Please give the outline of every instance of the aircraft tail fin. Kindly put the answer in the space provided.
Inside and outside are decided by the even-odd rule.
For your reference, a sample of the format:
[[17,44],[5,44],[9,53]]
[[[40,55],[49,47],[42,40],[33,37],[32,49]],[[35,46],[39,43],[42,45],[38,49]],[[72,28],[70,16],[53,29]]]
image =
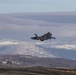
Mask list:
[[35,34],[36,37],[39,37],[37,36],[39,35]]

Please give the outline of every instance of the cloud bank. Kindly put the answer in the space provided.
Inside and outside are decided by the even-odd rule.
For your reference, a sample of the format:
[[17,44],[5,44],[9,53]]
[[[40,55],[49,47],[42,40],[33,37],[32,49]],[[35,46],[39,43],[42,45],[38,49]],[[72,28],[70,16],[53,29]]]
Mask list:
[[[57,14],[53,14],[53,16],[51,13],[49,14],[46,13],[42,15],[43,14],[30,14],[32,13],[28,14],[24,13],[25,14],[19,13],[21,14],[6,14],[0,15],[0,37],[1,35],[0,39],[4,38],[7,39],[15,39],[24,40],[28,40],[26,39],[30,40],[30,37],[33,36],[34,33],[38,33],[36,34],[41,35],[49,31],[50,32],[54,35],[52,36],[54,36],[58,38],[76,38],[76,27],[75,23],[76,25],[75,20],[76,16],[75,14],[70,16],[71,15],[66,16],[63,14],[61,15]],[[63,16],[64,15],[64,18]]]

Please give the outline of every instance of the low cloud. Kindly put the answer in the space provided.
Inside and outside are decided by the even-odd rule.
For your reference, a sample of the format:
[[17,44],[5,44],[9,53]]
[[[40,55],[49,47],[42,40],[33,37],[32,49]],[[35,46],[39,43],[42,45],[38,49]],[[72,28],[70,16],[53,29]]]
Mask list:
[[24,17],[17,16],[15,15],[16,16],[12,15],[14,16],[8,15],[4,16],[0,15],[1,16],[0,21],[0,36],[1,36],[0,38],[4,37],[2,38],[11,38],[15,37],[16,38],[25,39],[30,37],[34,35],[32,34],[36,34],[35,33],[39,35],[42,35],[48,32],[50,32],[54,35],[53,36],[60,38],[65,38],[63,37],[68,38],[75,38],[76,36],[76,25],[71,23],[72,24],[68,23],[55,23],[57,22],[54,23],[49,21],[49,23],[47,20],[35,19],[32,18],[31,20],[30,16],[27,20],[26,16]]
[[69,37],[67,38],[72,37],[76,37],[76,26],[71,26],[73,25],[68,26],[70,25],[58,26],[59,27],[55,26],[51,26],[53,25],[47,26],[42,26],[38,25],[40,26],[36,25],[37,26],[31,25],[33,26],[25,25],[26,26],[20,25],[16,25],[10,24],[12,25],[7,25],[1,26],[0,24],[0,32],[3,31],[6,33],[10,32],[10,34],[15,33],[20,34],[24,34],[29,36],[31,34],[38,33],[40,35],[45,33],[49,31],[55,35],[55,36],[60,37]]

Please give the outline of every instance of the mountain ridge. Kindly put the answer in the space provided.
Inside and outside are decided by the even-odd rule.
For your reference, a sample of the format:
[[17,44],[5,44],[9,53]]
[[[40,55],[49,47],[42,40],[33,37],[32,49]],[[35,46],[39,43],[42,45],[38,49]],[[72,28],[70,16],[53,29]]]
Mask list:
[[45,57],[41,57],[26,55],[0,55],[0,67],[17,67],[15,68],[20,67],[27,67],[40,66],[52,68],[76,68],[76,60],[73,60],[61,58],[50,58],[46,57],[45,59]]

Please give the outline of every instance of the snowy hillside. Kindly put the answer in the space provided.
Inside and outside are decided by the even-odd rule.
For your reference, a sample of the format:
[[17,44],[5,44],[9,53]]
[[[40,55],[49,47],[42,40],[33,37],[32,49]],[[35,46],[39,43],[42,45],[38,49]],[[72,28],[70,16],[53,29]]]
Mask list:
[[55,40],[55,41],[48,42],[42,43],[37,43],[36,46],[37,46],[44,49],[48,52],[51,53],[57,57],[71,59],[76,59],[76,44],[74,40],[71,42],[72,41],[68,41],[64,40],[60,41]]
[[4,40],[0,41],[0,54],[14,54],[29,55],[41,57],[45,57],[56,58],[65,58],[72,59],[76,59],[76,44],[71,44],[67,43],[59,44],[60,43],[56,41],[48,42],[44,41],[46,42],[29,42],[17,41],[13,41]]
[[3,54],[18,54],[29,55],[43,57],[55,57],[55,56],[47,52],[45,52],[47,51],[42,48],[35,46],[34,43],[29,42],[25,42],[19,41],[21,42],[15,41],[0,41],[0,53]]

